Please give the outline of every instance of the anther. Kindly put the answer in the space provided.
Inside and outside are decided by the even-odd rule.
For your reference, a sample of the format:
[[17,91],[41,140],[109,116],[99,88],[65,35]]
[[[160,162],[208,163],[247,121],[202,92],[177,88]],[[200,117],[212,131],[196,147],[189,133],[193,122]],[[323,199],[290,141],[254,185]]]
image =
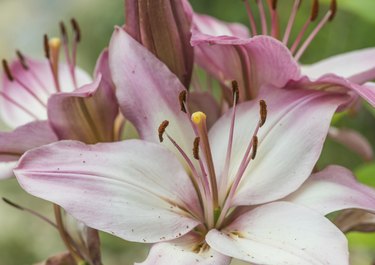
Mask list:
[[196,137],[194,140],[193,147],[193,155],[196,160],[199,160],[200,159],[199,155],[199,151],[200,137]]
[[180,92],[179,97],[180,108],[182,112],[187,113],[186,107],[185,107],[187,92],[188,91],[184,90]]
[[44,47],[45,57],[48,59],[50,59],[50,53],[49,40],[47,34],[45,34],[44,37]]
[[315,21],[318,16],[319,12],[319,2],[318,0],[314,0],[313,3],[311,13],[310,20],[311,22]]
[[66,29],[64,22],[61,21],[59,24],[60,28],[61,35],[63,39],[63,40],[66,44],[68,41],[68,37]]
[[237,104],[239,99],[239,91],[238,82],[235,80],[233,80],[232,83],[233,100],[233,104]]
[[13,76],[8,65],[7,61],[4,58],[2,61],[3,68],[6,75],[9,80],[12,81],[14,80]]
[[29,70],[29,68],[26,62],[25,58],[22,53],[18,50],[16,50],[16,54],[19,59],[19,60],[21,64],[24,69],[25,70]]
[[260,103],[260,127],[262,127],[266,121],[267,115],[267,106],[265,101],[264,100],[260,100],[259,105]]
[[256,156],[257,152],[258,144],[258,138],[257,136],[253,136],[252,143],[252,150],[251,159],[253,159],[254,160]]
[[163,140],[163,136],[165,132],[165,131],[169,124],[169,121],[165,120],[160,124],[160,125],[158,129],[158,134],[160,143],[161,142],[163,142],[164,138]]
[[271,3],[272,10],[276,10],[277,6],[277,0],[272,0],[272,5]]
[[79,25],[77,21],[73,18],[72,18],[70,22],[71,22],[72,27],[75,33],[75,38],[76,42],[80,42],[81,38],[81,33]]
[[17,204],[12,202],[12,201],[9,200],[3,197],[2,196],[2,200],[9,205],[22,211],[24,210],[24,208]]
[[337,1],[335,0],[331,0],[330,8],[331,14],[329,18],[329,21],[332,21],[335,16],[337,9]]

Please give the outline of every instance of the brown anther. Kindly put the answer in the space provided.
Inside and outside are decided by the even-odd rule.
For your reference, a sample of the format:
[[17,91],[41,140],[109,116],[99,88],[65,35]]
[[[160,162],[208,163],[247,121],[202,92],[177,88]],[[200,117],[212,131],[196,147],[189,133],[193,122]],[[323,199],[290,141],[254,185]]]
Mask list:
[[330,7],[331,14],[329,18],[329,21],[332,21],[335,16],[337,9],[337,1],[335,0],[331,0]]
[[313,3],[311,13],[310,20],[311,22],[315,21],[318,16],[319,12],[319,1],[317,0],[313,0]]
[[2,196],[2,200],[9,205],[23,211],[24,209],[24,208],[18,205],[3,197]]
[[68,42],[68,37],[66,29],[64,22],[61,21],[59,24],[60,28],[61,35],[63,40],[65,41],[63,42]]
[[271,4],[272,10],[276,10],[277,8],[277,0],[272,0]]
[[239,98],[239,91],[238,82],[235,80],[233,80],[231,84],[232,84],[233,99],[233,103],[236,103],[237,105]]
[[8,65],[7,61],[4,58],[2,61],[3,68],[6,75],[9,80],[12,81],[14,80],[13,76]]
[[199,155],[199,151],[200,137],[196,137],[194,140],[193,147],[193,155],[196,160],[199,160],[200,159]]
[[252,150],[251,159],[253,159],[254,160],[256,156],[257,152],[258,144],[258,138],[257,136],[253,136],[252,143],[253,141]]
[[26,62],[25,58],[22,53],[18,50],[16,50],[16,54],[19,59],[19,60],[21,64],[24,69],[24,70],[28,70],[29,68]]
[[260,127],[262,127],[266,121],[267,115],[267,105],[265,101],[264,100],[260,100],[259,105],[260,103]]
[[48,34],[45,34],[43,39],[44,41],[44,47],[45,57],[48,59],[50,59],[50,50],[49,43],[49,39],[47,35]]
[[161,141],[162,143],[164,139],[163,138],[163,134],[164,134],[166,129],[169,124],[169,121],[165,120],[160,124],[160,125],[158,129],[158,134],[160,143]]
[[182,112],[187,113],[186,107],[185,107],[187,92],[188,91],[184,90],[180,92],[179,97],[180,108]]
[[75,33],[75,38],[76,42],[80,42],[81,38],[81,33],[79,25],[77,21],[73,18],[72,18],[70,22],[71,22],[72,27]]

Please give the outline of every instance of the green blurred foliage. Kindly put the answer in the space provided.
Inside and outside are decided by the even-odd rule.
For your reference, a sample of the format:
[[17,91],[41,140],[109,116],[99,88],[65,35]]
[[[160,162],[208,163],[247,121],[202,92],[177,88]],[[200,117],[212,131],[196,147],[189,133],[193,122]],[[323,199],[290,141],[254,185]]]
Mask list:
[[[114,26],[123,24],[123,1],[85,0],[0,0],[0,39],[3,45],[0,49],[0,56],[11,59],[13,50],[17,48],[38,57],[42,56],[41,38],[45,32],[52,36],[58,34],[58,24],[60,20],[68,21],[71,17],[77,18],[81,25],[83,40],[80,46],[78,61],[87,71],[92,71],[98,54],[107,45]],[[375,0],[338,0],[339,10],[335,19],[322,30],[302,58],[302,62],[311,63],[332,55],[361,48],[375,46],[375,14]],[[64,247],[59,240],[57,232],[37,219],[4,204],[0,202],[0,265],[12,265],[29,264],[45,259],[51,254],[64,251]],[[360,180],[375,187],[375,162],[366,164],[358,157],[344,147],[328,139],[317,167],[322,168],[331,163],[342,165],[354,170]],[[116,264],[131,264],[135,261],[141,261],[147,253],[147,248],[138,244],[131,244],[107,234],[102,234],[103,256],[106,265]],[[197,12],[206,13],[227,21],[238,22],[248,25],[247,16],[242,1],[216,0],[191,0],[191,4]],[[343,114],[335,118],[335,126],[353,128],[363,133],[375,147],[375,110],[367,105],[353,116]],[[375,259],[375,234],[350,233],[349,237],[352,256],[352,265],[370,265]],[[0,183],[0,196],[9,198],[21,204],[34,209],[52,218],[49,204],[38,199],[32,198],[23,192],[15,180],[7,180]],[[304,1],[294,28],[292,39],[298,34],[298,30],[310,14],[310,1]],[[281,22],[283,29],[289,16],[292,0],[279,1]],[[323,0],[320,16],[327,10],[329,0]]]

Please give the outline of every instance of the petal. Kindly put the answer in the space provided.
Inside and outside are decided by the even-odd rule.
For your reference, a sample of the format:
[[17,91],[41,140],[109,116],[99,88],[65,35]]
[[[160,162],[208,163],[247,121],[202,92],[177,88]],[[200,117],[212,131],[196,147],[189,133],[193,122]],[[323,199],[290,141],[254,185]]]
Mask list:
[[[113,83],[111,74],[109,66],[109,53],[108,48],[105,48],[101,53],[96,63],[96,65],[94,71],[94,77],[96,78],[100,75],[101,75],[103,80],[105,80],[108,84],[109,85],[114,86]],[[112,89],[115,89],[113,86]]]
[[[233,202],[234,205],[247,205],[260,204],[281,198],[296,190],[309,176],[319,157],[333,115],[338,106],[347,100],[347,97],[340,94],[298,89],[280,89],[264,88],[258,99],[244,103],[238,106],[236,116],[231,160],[229,170],[229,188],[242,160],[253,133],[259,121],[259,99],[264,99],[268,106],[267,121],[259,131],[258,135],[259,141],[257,154],[255,160],[252,160],[244,173]],[[227,145],[229,132],[231,116],[231,110],[212,127],[209,134],[214,162],[216,166],[217,176],[221,176],[225,162]]]
[[71,256],[69,252],[64,253],[58,254],[47,259],[46,261],[36,264],[34,265],[75,265],[76,263],[72,256]]
[[49,125],[47,121],[36,121],[22,126],[11,132],[0,132],[0,179],[8,178],[13,176],[13,169],[16,165],[16,161],[20,158],[23,153],[33,148],[37,147],[57,141],[57,138],[53,131]]
[[111,86],[106,80],[102,79],[100,74],[93,83],[84,86],[70,93],[66,92],[58,93],[51,96],[48,102],[48,117],[51,125],[60,139],[65,139],[78,140],[90,144],[101,142],[109,142],[114,140],[114,123],[118,113],[118,107],[114,92]]
[[352,232],[352,231],[367,232],[375,232],[375,214],[373,214],[360,210],[355,209],[353,210],[347,210],[342,212],[341,211],[339,215],[335,217],[333,221],[338,228],[345,233]]
[[248,29],[243,25],[236,23],[228,23],[207,15],[194,14],[193,19],[194,27],[193,34],[197,32],[213,36],[233,36],[243,38],[249,38],[250,36]]
[[318,78],[325,74],[332,73],[343,77],[348,78],[353,82],[360,84],[362,84],[375,78],[375,48],[367,48],[369,49],[364,49],[350,52],[333,56],[318,62],[314,64],[302,67],[302,73],[312,78]]
[[329,137],[335,141],[345,146],[362,157],[363,160],[367,161],[371,161],[373,158],[373,150],[370,142],[362,135],[358,132],[354,130],[345,128],[341,129],[333,127],[330,127],[329,132]]
[[[226,265],[230,264],[231,258],[223,255],[210,248],[199,251],[199,246],[198,246],[201,242],[200,237],[190,233],[176,240],[156,244],[152,247],[148,256],[146,260],[141,263],[136,263],[136,265],[168,265],[172,264],[185,265],[193,265],[197,264],[202,265]],[[192,250],[197,249],[196,252]]]
[[201,213],[196,192],[189,178],[181,165],[169,151],[159,145],[138,140],[131,140],[122,142],[97,144],[92,146],[73,141],[65,141],[32,150],[24,155],[14,172],[23,189],[35,196],[51,201],[63,207],[70,214],[90,227],[108,232],[127,240],[141,242],[155,242],[174,239],[179,237],[193,229],[200,222],[191,215]]
[[320,264],[342,265],[349,264],[348,250],[347,241],[343,233],[325,218],[319,214],[303,207],[289,203],[283,202],[276,202],[255,208],[255,209],[241,216],[222,231],[212,230],[207,234],[206,239],[207,243],[214,249],[226,255],[256,264],[268,265],[285,264],[299,264],[303,265]]
[[335,211],[346,209],[355,208],[361,209],[375,213],[375,190],[357,182],[351,171],[343,167],[333,165],[328,167],[321,171],[312,175],[297,191],[283,200],[287,200],[297,204],[300,204],[318,211],[325,215]]
[[[168,120],[170,124],[167,131],[178,143],[185,150],[191,150],[194,139],[194,135],[188,118],[185,113],[180,111],[179,97],[179,93],[185,89],[176,76],[162,63],[151,53],[132,38],[122,29],[116,28],[110,44],[110,66],[112,70],[112,76],[117,89],[116,92],[120,107],[122,112],[125,117],[134,124],[139,133],[141,138],[150,141],[159,142],[158,133],[158,128],[164,120]],[[174,152],[174,148],[168,144]]]
[[[1,91],[8,98],[0,97],[1,103],[0,108],[0,112],[5,122],[10,126],[14,128],[25,123],[36,120],[43,120],[47,118],[46,106],[49,95],[56,92],[55,86],[49,65],[47,60],[35,60],[26,58],[26,62],[30,70],[25,70],[19,61],[15,61],[10,64],[10,69],[14,78],[20,81],[25,87],[15,81],[9,81],[3,74],[2,81]],[[68,65],[64,64],[59,64],[59,80],[62,91],[73,91],[74,87]],[[77,84],[82,85],[91,82],[91,78],[83,71],[77,68],[76,73]]]
[[240,99],[246,100],[255,98],[258,93],[260,87],[265,84],[270,84],[278,87],[282,87],[291,79],[295,79],[300,76],[299,67],[286,47],[280,42],[268,36],[258,36],[248,39],[244,39],[225,36],[215,37],[202,34],[193,35],[192,43],[195,47],[196,63],[220,81],[224,85],[228,87],[232,80],[238,81],[240,91]]

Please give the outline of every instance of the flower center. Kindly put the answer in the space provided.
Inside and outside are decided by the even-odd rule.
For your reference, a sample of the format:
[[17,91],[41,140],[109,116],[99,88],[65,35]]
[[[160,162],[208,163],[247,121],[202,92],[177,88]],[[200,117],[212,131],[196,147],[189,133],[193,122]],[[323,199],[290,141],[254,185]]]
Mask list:
[[[300,30],[296,38],[292,44],[288,45],[292,29],[294,25],[295,19],[302,1],[303,0],[294,0],[294,2],[286,28],[282,37],[280,35],[280,28],[279,15],[277,9],[278,0],[267,1],[267,5],[266,5],[270,15],[270,32],[269,34],[266,10],[262,0],[255,0],[260,18],[261,35],[269,35],[283,42],[283,44],[287,46],[298,61],[321,29],[330,21],[332,21],[336,13],[337,7],[337,0],[331,0],[329,9],[321,20],[317,24],[310,34],[307,34],[307,30],[316,22],[319,14],[319,0],[313,0],[311,9],[311,13],[307,20]],[[254,9],[248,0],[244,1],[249,20],[251,32],[253,36],[258,35],[257,23],[253,14]],[[306,40],[302,43],[303,38]]]
[[229,175],[229,170],[231,161],[236,112],[238,98],[238,87],[237,82],[232,81],[233,97],[233,106],[226,154],[225,165],[219,165],[224,167],[219,182],[217,179],[208,134],[206,119],[206,114],[202,112],[194,112],[191,116],[187,106],[187,92],[183,91],[180,95],[181,110],[189,116],[192,128],[196,137],[192,145],[192,159],[166,130],[170,122],[166,121],[162,122],[158,129],[159,139],[161,143],[164,139],[164,134],[180,153],[188,166],[190,173],[189,175],[196,190],[204,212],[204,221],[205,225],[208,230],[215,227],[220,228],[223,224],[227,216],[230,214],[233,198],[249,165],[251,160],[255,159],[258,147],[258,139],[257,135],[260,127],[264,125],[267,115],[267,107],[265,101],[260,100],[260,111],[259,120],[255,128],[252,128],[246,150],[233,177]]

